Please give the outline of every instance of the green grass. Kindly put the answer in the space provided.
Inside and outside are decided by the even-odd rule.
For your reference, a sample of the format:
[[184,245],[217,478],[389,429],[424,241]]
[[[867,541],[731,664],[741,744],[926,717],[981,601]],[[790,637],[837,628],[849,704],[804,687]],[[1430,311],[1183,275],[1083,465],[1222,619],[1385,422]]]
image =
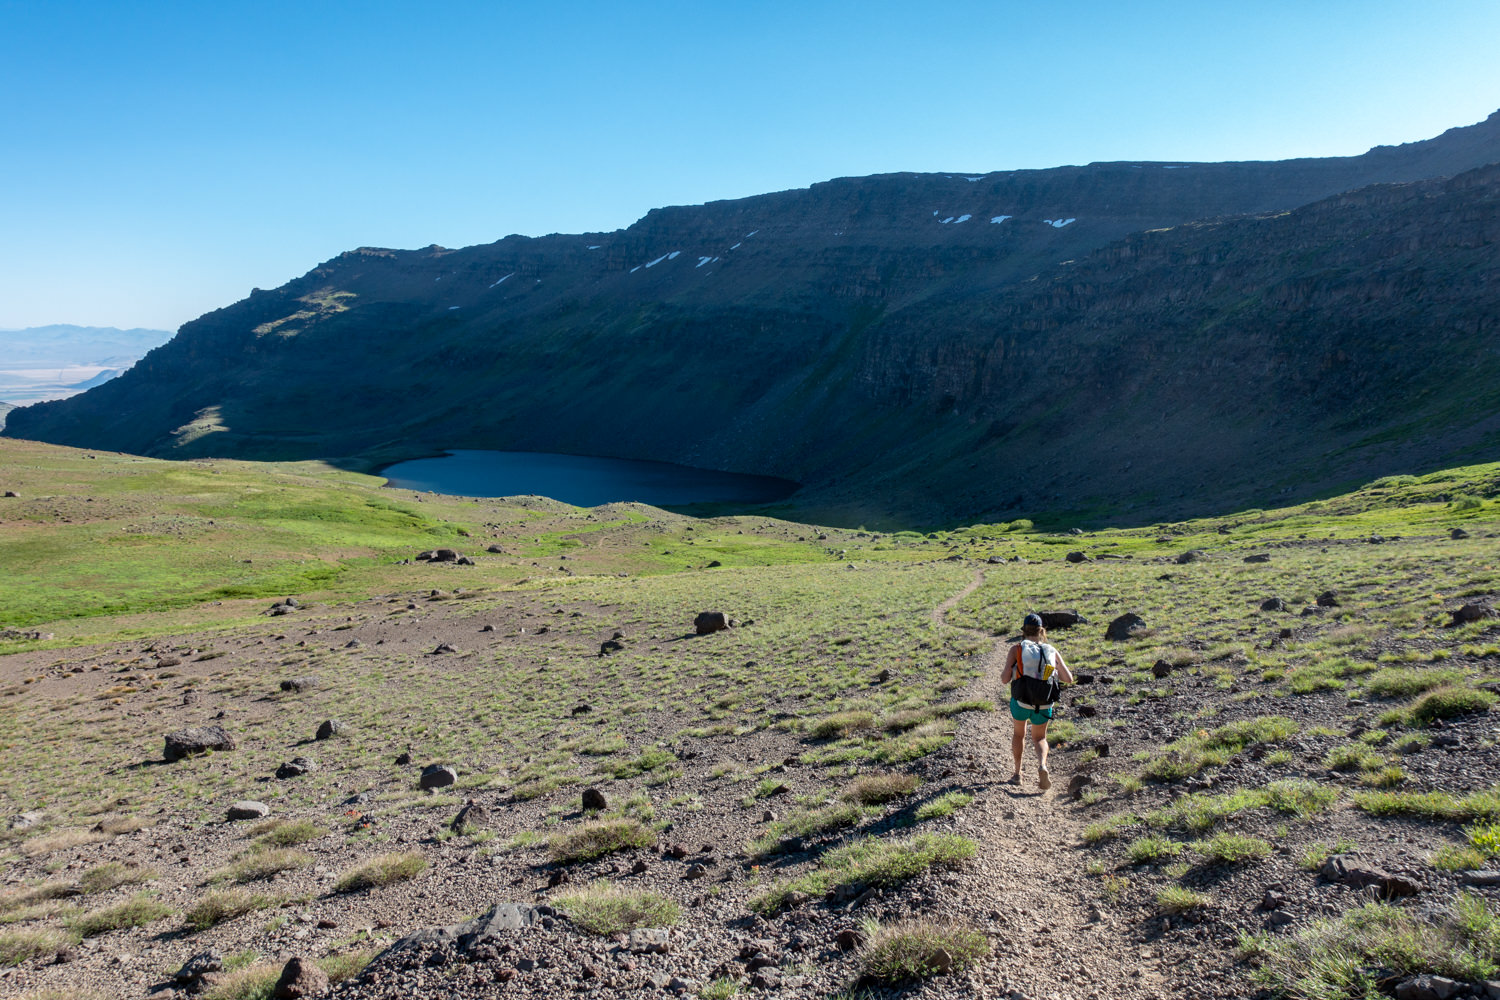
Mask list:
[[251,836],[255,838],[256,845],[264,848],[280,848],[291,847],[323,836],[329,831],[308,819],[300,820],[273,820],[258,826],[250,831]]
[[919,784],[919,780],[913,775],[902,773],[864,774],[850,782],[840,793],[841,798],[864,805],[879,805],[911,794]]
[[1286,936],[1260,935],[1242,937],[1239,954],[1255,964],[1255,980],[1276,994],[1325,1000],[1359,1000],[1380,995],[1376,977],[1430,973],[1465,981],[1493,979],[1500,971],[1500,916],[1488,901],[1469,893],[1458,893],[1434,919],[1424,919],[1408,909],[1376,901],[1354,909],[1338,917],[1315,921]]
[[946,793],[920,805],[914,813],[916,821],[925,821],[946,817],[973,802],[973,796],[968,793],[955,791]]
[[591,860],[616,851],[654,846],[656,839],[655,834],[637,819],[620,817],[590,821],[570,831],[556,835],[549,841],[548,852],[552,862],[566,864]]
[[868,981],[890,983],[924,979],[937,974],[957,974],[974,966],[991,951],[988,939],[983,931],[963,924],[941,922],[930,919],[912,919],[889,925],[877,925],[866,929],[867,939],[858,956],[861,973]]
[[122,929],[143,926],[170,915],[173,911],[150,894],[141,893],[129,899],[114,905],[90,911],[77,916],[68,921],[69,928],[83,937],[91,937]]
[[106,862],[87,871],[79,877],[78,887],[84,894],[95,894],[105,892],[123,885],[134,884],[150,880],[156,875],[151,869],[140,867],[129,867],[120,862]]
[[43,927],[14,929],[0,931],[0,967],[10,967],[34,959],[54,954],[77,943],[78,936],[55,928]]
[[1353,801],[1356,808],[1375,816],[1395,816],[1456,821],[1500,821],[1500,785],[1459,796],[1443,791],[1416,792],[1412,791],[1375,791],[1354,793]]
[[1203,908],[1211,904],[1212,899],[1210,895],[1178,886],[1169,886],[1160,890],[1156,898],[1157,907],[1160,912],[1170,914],[1179,914]]
[[772,914],[789,905],[798,894],[812,896],[832,889],[857,885],[884,887],[900,884],[931,868],[955,868],[974,854],[978,846],[971,840],[951,834],[923,833],[900,839],[866,837],[824,854],[814,870],[798,878],[769,890],[751,900],[751,908],[764,915]]
[[250,892],[239,887],[230,889],[211,891],[199,899],[184,915],[184,924],[190,931],[199,932],[245,914],[277,905],[280,897]]
[[348,893],[381,887],[414,878],[427,867],[427,862],[419,853],[385,853],[366,859],[343,873],[334,884],[334,891],[338,893]]
[[1271,716],[1231,723],[1213,730],[1181,738],[1168,744],[1161,755],[1154,758],[1142,769],[1142,777],[1155,781],[1170,781],[1192,776],[1208,767],[1223,765],[1231,757],[1250,745],[1275,743],[1287,739],[1297,732],[1297,724],[1291,719],[1280,716]]
[[753,839],[745,848],[752,857],[761,858],[777,853],[783,840],[806,838],[857,825],[866,815],[866,808],[854,801],[847,801],[813,809],[804,809],[769,824],[760,836]]
[[1437,720],[1444,720],[1467,714],[1486,711],[1496,703],[1497,696],[1487,691],[1476,689],[1449,686],[1429,691],[1412,703],[1408,711],[1409,718],[1416,724],[1425,725]]
[[643,927],[665,927],[675,925],[681,919],[681,909],[677,903],[661,895],[645,891],[633,891],[605,883],[596,883],[586,888],[554,897],[552,902],[573,924],[590,933],[606,936]]
[[1456,685],[1464,681],[1465,671],[1454,668],[1402,669],[1396,668],[1383,668],[1369,675],[1363,683],[1366,693],[1373,697],[1386,698],[1408,698],[1436,688]]
[[1193,842],[1187,846],[1203,857],[1206,863],[1213,865],[1235,865],[1264,859],[1271,854],[1271,845],[1262,839],[1250,836],[1221,832],[1208,839]]
[[314,858],[306,852],[288,848],[269,848],[262,850],[253,850],[232,864],[226,871],[227,877],[238,883],[246,883],[269,878],[284,871],[296,870],[312,864]]
[[1175,857],[1181,853],[1183,847],[1179,842],[1163,837],[1149,835],[1133,840],[1126,848],[1126,857],[1130,864],[1135,865],[1153,864]]

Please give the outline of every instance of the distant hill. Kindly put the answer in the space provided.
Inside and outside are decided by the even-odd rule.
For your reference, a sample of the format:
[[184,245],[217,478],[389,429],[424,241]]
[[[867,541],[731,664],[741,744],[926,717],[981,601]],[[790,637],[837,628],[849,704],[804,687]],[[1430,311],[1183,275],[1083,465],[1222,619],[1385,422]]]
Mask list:
[[151,349],[168,341],[172,335],[169,331],[136,328],[126,329],[53,325],[13,330],[0,330],[0,398],[16,403],[65,398],[109,380],[128,368]]
[[1312,494],[1356,477],[1495,458],[1500,254],[1500,112],[1481,124],[1352,157],[1212,164],[1103,163],[1047,170],[845,178],[778,194],[655,211],[619,233],[506,239],[469,249],[350,250],[298,279],[197,319],[124,375],[75,398],[14,412],[7,435],[165,456],[326,457],[363,467],[440,448],[498,448],[655,459],[798,479],[801,516],[868,525],[1007,518],[1063,509],[1090,521],[1169,517]]

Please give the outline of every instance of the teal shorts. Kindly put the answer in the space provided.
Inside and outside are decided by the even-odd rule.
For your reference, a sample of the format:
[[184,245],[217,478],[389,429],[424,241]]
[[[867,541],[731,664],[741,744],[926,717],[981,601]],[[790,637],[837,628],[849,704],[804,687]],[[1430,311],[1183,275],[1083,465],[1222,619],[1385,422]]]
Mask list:
[[1013,719],[1019,722],[1028,722],[1034,725],[1045,725],[1052,721],[1055,704],[1041,710],[1034,710],[1021,705],[1013,696],[1010,700],[1010,712]]

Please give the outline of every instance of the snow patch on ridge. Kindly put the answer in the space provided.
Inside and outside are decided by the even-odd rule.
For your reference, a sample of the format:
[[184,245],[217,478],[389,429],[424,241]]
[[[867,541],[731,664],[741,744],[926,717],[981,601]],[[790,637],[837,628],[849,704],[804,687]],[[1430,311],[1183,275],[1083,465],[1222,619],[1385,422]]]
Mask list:
[[1059,229],[1076,221],[1076,218],[1069,218],[1065,219],[1058,219],[1054,220],[1050,219],[1042,220],[1047,224]]
[[513,276],[515,272],[512,272],[500,278],[489,286],[490,288],[494,288],[508,279],[508,278]]
[[990,219],[990,224],[999,224],[1014,217],[1010,215],[998,215]]

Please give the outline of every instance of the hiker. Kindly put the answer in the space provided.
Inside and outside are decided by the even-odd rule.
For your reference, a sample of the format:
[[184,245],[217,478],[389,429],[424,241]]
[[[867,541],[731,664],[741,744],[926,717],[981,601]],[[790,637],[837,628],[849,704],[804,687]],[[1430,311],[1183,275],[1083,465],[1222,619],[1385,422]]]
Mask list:
[[1050,775],[1047,767],[1048,753],[1046,729],[1052,718],[1061,683],[1074,683],[1074,678],[1058,650],[1046,642],[1047,634],[1040,615],[1030,612],[1023,620],[1022,641],[1010,647],[1001,679],[1002,684],[1011,684],[1010,710],[1014,725],[1012,744],[1014,771],[1007,784],[1020,784],[1026,725],[1031,724],[1031,738],[1038,755],[1038,787],[1043,790],[1050,789]]

